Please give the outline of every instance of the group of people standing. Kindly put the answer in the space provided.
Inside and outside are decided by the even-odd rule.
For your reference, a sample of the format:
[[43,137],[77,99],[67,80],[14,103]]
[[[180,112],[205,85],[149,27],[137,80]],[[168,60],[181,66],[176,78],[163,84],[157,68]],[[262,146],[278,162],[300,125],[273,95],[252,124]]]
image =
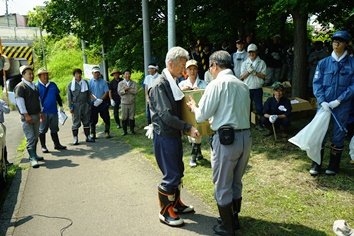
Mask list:
[[[106,138],[111,138],[110,133],[110,123],[109,106],[111,105],[114,109],[114,117],[117,124],[117,128],[121,128],[119,116],[119,107],[121,104],[122,110],[122,119],[123,135],[127,135],[127,126],[130,125],[130,130],[131,134],[135,134],[134,128],[135,124],[135,95],[138,91],[136,83],[130,79],[130,70],[123,71],[124,79],[119,78],[120,72],[114,68],[111,74],[114,78],[109,84],[103,78],[98,66],[92,67],[92,78],[87,81],[82,78],[82,70],[78,68],[73,70],[73,80],[68,84],[67,91],[68,104],[72,118],[72,124],[73,144],[78,146],[79,142],[78,136],[79,130],[82,124],[86,142],[95,142],[96,137],[96,126],[100,115],[105,125],[104,131]],[[49,152],[46,143],[46,134],[49,129],[54,145],[54,149],[63,150],[67,147],[60,144],[58,133],[59,129],[58,120],[58,113],[63,112],[63,104],[58,87],[55,83],[49,80],[50,72],[44,68],[40,68],[37,73],[38,79],[38,83],[34,84],[34,70],[32,66],[25,65],[20,67],[20,72],[22,76],[21,82],[16,86],[14,90],[16,105],[20,114],[22,126],[26,139],[26,148],[29,154],[30,165],[35,168],[39,166],[39,161],[44,161],[43,157],[37,155],[37,144],[39,138],[43,154]]]
[[[284,97],[284,87],[279,84],[274,87],[274,97],[268,98],[263,110],[256,105],[262,102],[261,91],[267,72],[266,63],[257,56],[257,47],[254,43],[247,46],[248,57],[244,57],[243,62],[237,59],[239,55],[234,55],[235,60],[238,65],[231,67],[232,56],[225,50],[216,51],[209,56],[209,72],[213,78],[206,86],[198,105],[190,95],[187,105],[194,114],[197,122],[202,122],[209,120],[211,129],[216,133],[211,137],[211,159],[215,198],[219,211],[218,224],[213,227],[214,232],[219,235],[235,235],[235,230],[241,229],[237,214],[241,211],[242,191],[242,178],[249,159],[252,140],[250,130],[250,121],[251,99],[255,100],[256,106],[256,112],[263,112],[263,117],[258,121],[268,126],[277,122],[286,128],[290,125],[289,120],[291,109],[290,101]],[[199,131],[194,127],[181,119],[181,102],[184,95],[183,90],[199,89],[200,78],[197,77],[198,62],[193,59],[189,60],[188,52],[181,47],[173,47],[166,53],[166,67],[151,86],[147,89],[146,94],[149,103],[153,132],[153,141],[155,156],[163,177],[158,189],[158,194],[160,209],[159,218],[161,222],[171,226],[180,226],[184,223],[177,213],[186,213],[195,211],[193,207],[182,203],[181,198],[182,177],[184,172],[181,131],[188,132],[190,136],[189,140],[197,140],[201,138]],[[315,95],[320,107],[329,112],[333,112],[341,123],[345,126],[350,108],[350,103],[354,94],[354,76],[351,71],[354,66],[354,60],[346,53],[346,47],[351,39],[350,34],[346,31],[338,31],[332,36],[333,52],[330,56],[319,62],[315,74],[313,82]],[[334,176],[339,170],[339,166],[345,135],[335,122],[332,129],[330,162],[325,174]],[[321,163],[313,163],[310,171],[311,175],[319,175],[324,152],[322,148],[321,155]],[[179,83],[179,88],[175,85],[185,69],[190,78]]]

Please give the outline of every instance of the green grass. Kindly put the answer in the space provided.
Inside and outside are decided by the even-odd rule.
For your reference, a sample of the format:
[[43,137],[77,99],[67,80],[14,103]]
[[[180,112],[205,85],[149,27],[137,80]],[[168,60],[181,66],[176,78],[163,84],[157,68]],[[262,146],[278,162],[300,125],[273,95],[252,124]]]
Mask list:
[[[354,209],[353,205],[354,199],[354,165],[349,165],[348,142],[346,143],[342,158],[340,174],[330,177],[323,174],[315,178],[310,176],[308,172],[311,162],[304,152],[294,145],[281,138],[275,143],[273,136],[265,138],[262,134],[267,131],[259,131],[253,128],[251,130],[253,139],[251,157],[245,174],[243,178],[243,198],[240,219],[243,228],[238,234],[249,235],[333,235],[332,227],[334,220],[345,219],[349,224],[354,225]],[[197,167],[191,169],[188,165],[191,148],[186,138],[183,139],[185,171],[184,182],[184,187],[199,197],[217,214],[217,209],[213,194],[212,173],[210,161],[210,150],[208,137],[203,137],[202,150],[205,159],[199,162]],[[138,135],[128,135],[122,138],[145,156],[158,169],[154,158],[152,141],[146,138],[143,128],[146,124],[144,98],[142,88],[137,95],[137,112],[136,119]],[[304,127],[312,118],[313,112],[304,118],[294,118],[291,137]],[[327,167],[329,156],[329,144],[327,144],[323,168]],[[120,134],[120,130],[114,130]],[[157,178],[156,182],[161,181]]]

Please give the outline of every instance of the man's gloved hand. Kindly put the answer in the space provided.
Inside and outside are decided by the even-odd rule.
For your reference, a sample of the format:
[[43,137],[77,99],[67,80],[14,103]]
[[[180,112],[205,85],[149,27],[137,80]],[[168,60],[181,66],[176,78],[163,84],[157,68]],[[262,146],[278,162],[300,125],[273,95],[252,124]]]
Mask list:
[[284,105],[281,105],[277,108],[281,111],[282,111],[286,112],[287,110]]
[[94,102],[94,106],[97,107],[104,101],[101,99],[96,99]]
[[275,123],[276,119],[277,121],[278,115],[270,115],[269,120],[272,124]]
[[340,105],[340,102],[338,100],[334,100],[329,103],[329,107],[333,109]]
[[321,105],[325,111],[330,111],[330,104],[326,102],[322,102]]
[[110,101],[112,107],[114,107],[116,104],[114,100],[112,98]]
[[252,64],[248,67],[250,68],[247,68],[247,72],[250,74],[253,74],[254,70],[254,68]]
[[150,124],[149,125],[144,127],[144,130],[146,130],[146,134],[145,134],[149,139],[153,139],[153,134],[154,136],[153,131],[153,126],[154,125]]

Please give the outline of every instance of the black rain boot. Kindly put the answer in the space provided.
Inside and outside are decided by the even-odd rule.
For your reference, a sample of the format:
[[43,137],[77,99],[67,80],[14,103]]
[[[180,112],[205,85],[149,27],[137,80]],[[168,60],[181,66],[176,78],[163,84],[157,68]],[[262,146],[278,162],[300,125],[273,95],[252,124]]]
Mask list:
[[164,223],[170,226],[182,226],[184,223],[183,219],[179,218],[175,213],[173,210],[173,205],[175,198],[175,191],[167,188],[159,184],[158,189],[158,194],[160,210],[159,216],[160,222]]
[[[91,130],[91,139],[96,139],[96,126],[94,125],[92,125],[90,126]],[[85,133],[86,137],[87,137],[87,136]],[[85,131],[85,126],[84,129]]]
[[242,197],[238,199],[234,199],[233,202],[234,218],[234,222],[233,224],[234,230],[239,230],[241,228],[239,220],[238,213],[240,212],[241,208]]
[[54,143],[54,149],[61,150],[67,149],[66,148],[66,146],[62,146],[60,143],[58,135],[58,133],[51,133],[51,136]]
[[[234,218],[234,222],[233,224],[234,230],[239,230],[241,228],[240,225],[239,221],[238,214],[239,213],[241,209],[241,205],[242,197],[238,199],[233,199],[233,200],[232,204],[233,202]],[[220,216],[217,220],[218,223],[221,224],[222,224],[222,220]]]
[[318,176],[320,173],[322,165],[324,154],[324,147],[322,147],[320,153],[320,162],[319,164],[313,161],[312,160],[312,165],[309,172],[310,172],[311,176]]
[[49,152],[46,146],[46,135],[45,133],[41,133],[39,134],[39,138],[41,145],[41,149],[43,153],[49,153]]
[[78,145],[79,144],[78,139],[78,129],[74,129],[73,131],[72,129],[73,139],[74,137],[73,145]]
[[197,152],[197,148],[195,143],[192,143],[192,149],[191,153],[189,166],[191,167],[195,167],[197,166],[196,159]]
[[263,127],[261,123],[261,116],[260,115],[256,115],[256,126],[257,130],[262,131],[263,129]]
[[202,160],[203,158],[203,156],[201,150],[201,144],[196,144],[197,148],[197,151],[196,156],[197,154],[196,159],[198,160]]
[[117,129],[120,129],[121,127],[120,122],[119,115],[115,116],[114,117],[115,121],[117,125]]
[[[90,135],[90,128],[88,127],[84,127],[84,133],[86,137],[86,142],[95,142],[95,138],[94,140]],[[92,132],[91,133],[92,135]]]
[[109,131],[110,133],[110,124],[105,124],[105,131],[106,139],[110,139],[111,137]]
[[340,162],[343,150],[343,146],[341,147],[336,147],[336,146],[332,144],[331,148],[330,159],[329,165],[325,172],[326,175],[335,175],[339,172]]
[[127,134],[127,130],[128,120],[122,120],[122,125],[123,131],[122,136],[128,135]]
[[222,221],[223,222],[219,225],[215,225],[213,228],[216,234],[226,236],[235,236],[234,225],[233,227],[234,221],[233,204],[232,202],[224,206],[222,206],[218,205],[219,213],[221,217]]
[[135,126],[135,120],[129,120],[130,128],[130,133],[132,134],[136,134],[134,130]]
[[194,207],[192,206],[186,206],[186,205],[182,203],[181,198],[181,192],[182,184],[183,183],[179,184],[177,190],[176,188],[175,196],[175,200],[173,204],[173,211],[177,213],[190,213],[194,212]]
[[5,146],[4,149],[4,157],[6,166],[10,166],[14,164],[8,161],[8,157],[7,146]]

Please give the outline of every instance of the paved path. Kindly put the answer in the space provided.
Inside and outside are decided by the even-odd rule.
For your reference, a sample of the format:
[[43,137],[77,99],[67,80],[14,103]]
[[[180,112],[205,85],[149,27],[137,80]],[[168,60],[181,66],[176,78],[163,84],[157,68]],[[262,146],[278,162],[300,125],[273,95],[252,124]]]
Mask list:
[[[197,197],[189,193],[186,189],[182,189],[182,200],[195,207],[197,213],[181,215],[186,224],[180,228],[173,228],[160,223],[158,217],[159,207],[157,201],[157,186],[161,178],[160,172],[141,154],[122,141],[121,137],[114,136],[110,139],[99,138],[96,143],[85,144],[82,130],[79,135],[80,145],[76,146],[71,145],[72,139],[70,128],[71,120],[68,120],[59,133],[61,143],[68,146],[68,150],[58,151],[53,149],[53,143],[47,133],[47,146],[51,153],[43,155],[45,160],[38,169],[27,169],[19,170],[11,187],[9,195],[5,202],[0,222],[0,235],[12,235],[16,236],[29,235],[34,236],[61,235],[61,230],[65,230],[62,235],[156,235],[213,235],[212,226],[216,223],[215,214]],[[17,112],[16,111],[5,117],[9,132],[23,137]],[[8,134],[8,146],[11,142],[16,146],[20,139]],[[22,166],[28,166],[28,154],[26,152],[21,160]],[[41,150],[37,153],[42,155]],[[12,153],[13,149],[8,149]]]

